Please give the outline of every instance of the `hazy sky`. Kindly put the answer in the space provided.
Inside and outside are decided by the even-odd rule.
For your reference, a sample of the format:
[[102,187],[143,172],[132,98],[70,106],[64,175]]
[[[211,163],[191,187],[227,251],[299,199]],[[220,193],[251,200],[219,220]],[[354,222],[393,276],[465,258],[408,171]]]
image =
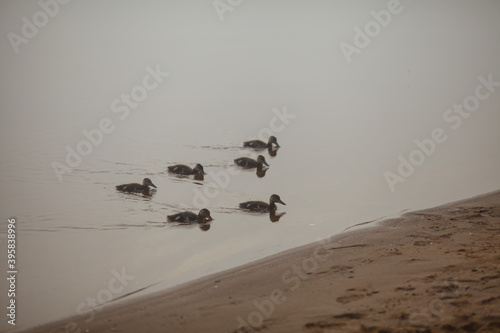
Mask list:
[[[400,135],[407,131],[401,118],[414,126],[420,123],[435,122],[432,113],[438,116],[452,103],[466,96],[474,87],[477,76],[498,71],[500,50],[499,24],[497,18],[500,6],[497,1],[443,1],[437,2],[401,1],[399,14],[393,15],[389,24],[348,64],[339,46],[343,42],[353,44],[355,26],[362,28],[373,19],[370,10],[380,11],[387,8],[389,1],[369,1],[354,3],[346,1],[244,1],[232,11],[225,12],[221,21],[211,1],[100,1],[71,2],[60,6],[59,12],[15,53],[7,36],[10,31],[22,37],[23,16],[29,20],[42,9],[36,1],[10,1],[1,3],[0,26],[3,37],[0,52],[2,76],[1,82],[2,138],[15,138],[21,144],[33,135],[43,136],[37,120],[52,122],[54,117],[99,111],[106,112],[110,102],[142,78],[146,66],[160,65],[171,77],[162,97],[150,102],[175,112],[181,109],[230,110],[244,115],[246,108],[260,111],[269,105],[288,104],[321,117],[327,113],[338,112],[341,120],[358,115],[380,123],[392,119],[397,126],[393,130]],[[61,133],[68,134],[82,125],[79,121],[58,118]],[[22,102],[33,107],[22,107]]]

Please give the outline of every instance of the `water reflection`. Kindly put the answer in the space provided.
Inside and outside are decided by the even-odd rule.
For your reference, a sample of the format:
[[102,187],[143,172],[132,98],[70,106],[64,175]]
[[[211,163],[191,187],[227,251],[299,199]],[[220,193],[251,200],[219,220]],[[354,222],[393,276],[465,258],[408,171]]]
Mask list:
[[276,214],[276,210],[273,210],[269,212],[269,217],[271,222],[278,222],[282,216],[283,216],[287,213],[285,212],[281,212],[283,213]]
[[208,231],[210,228],[211,222],[201,222],[203,223],[199,223],[198,225],[200,229],[200,230],[204,231]]
[[157,190],[155,189],[149,189],[149,188],[141,192],[142,196],[148,198],[152,198],[157,192]]
[[277,155],[277,154],[279,147],[269,147],[268,150],[268,154],[272,157],[276,157]]
[[207,231],[210,229],[212,221],[196,222],[176,222],[168,221],[171,227],[175,227],[182,228],[190,229],[198,227],[201,231]]
[[196,181],[191,181],[191,175],[174,174],[170,172],[169,173],[170,175],[176,178],[176,180],[182,181],[186,181],[191,182],[194,184],[201,185],[203,185],[202,181],[204,181],[205,175],[203,174],[197,174],[193,175],[193,179]]
[[282,217],[287,213],[285,212],[277,212],[277,209],[268,210],[264,210],[264,209],[259,211],[257,210],[249,210],[241,208],[241,204],[240,203],[240,207],[243,211],[248,212],[249,212],[253,215],[256,215],[261,216],[267,213],[269,214],[269,219],[272,223],[279,222]]
[[267,172],[269,168],[259,167],[258,166],[256,173],[257,177],[262,178],[266,175],[266,171]]

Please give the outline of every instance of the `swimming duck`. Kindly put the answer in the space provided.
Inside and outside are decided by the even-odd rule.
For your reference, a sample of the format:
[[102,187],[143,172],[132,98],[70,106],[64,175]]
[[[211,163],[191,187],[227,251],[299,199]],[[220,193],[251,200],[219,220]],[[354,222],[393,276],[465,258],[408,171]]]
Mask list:
[[211,221],[213,220],[208,209],[203,209],[197,214],[187,211],[183,212],[172,215],[167,216],[167,220],[171,222],[189,223],[190,222],[202,222]]
[[151,180],[148,178],[144,178],[142,184],[136,183],[124,184],[116,186],[116,189],[120,191],[127,192],[139,192],[148,191],[150,186],[157,188],[157,186],[153,184]]
[[178,164],[180,165],[169,166],[168,168],[169,172],[177,174],[186,175],[206,175],[203,168],[202,164],[198,164],[193,168],[188,167],[190,166]]
[[244,142],[243,145],[245,147],[260,149],[271,148],[273,143],[277,146],[275,147],[280,147],[275,136],[270,136],[267,144],[264,142],[260,140],[253,140]]
[[264,165],[269,166],[265,159],[262,155],[259,155],[256,160],[250,158],[244,157],[238,158],[234,160],[235,164],[244,168],[260,168]]
[[260,201],[251,201],[240,203],[239,206],[241,209],[260,212],[265,212],[272,211],[277,209],[276,202],[281,204],[286,205],[280,198],[278,194],[273,194],[270,198],[270,203],[268,204],[264,202]]

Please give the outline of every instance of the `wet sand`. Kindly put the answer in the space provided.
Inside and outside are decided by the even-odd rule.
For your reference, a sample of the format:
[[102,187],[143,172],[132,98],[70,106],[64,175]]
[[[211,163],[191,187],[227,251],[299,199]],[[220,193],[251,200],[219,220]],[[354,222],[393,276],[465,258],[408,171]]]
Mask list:
[[155,332],[409,332],[500,332],[500,191],[426,210],[407,213],[400,217],[377,223],[366,224],[362,229],[354,230],[239,267],[209,276],[157,294],[107,305],[90,320],[88,315],[70,318],[28,330],[32,332]]

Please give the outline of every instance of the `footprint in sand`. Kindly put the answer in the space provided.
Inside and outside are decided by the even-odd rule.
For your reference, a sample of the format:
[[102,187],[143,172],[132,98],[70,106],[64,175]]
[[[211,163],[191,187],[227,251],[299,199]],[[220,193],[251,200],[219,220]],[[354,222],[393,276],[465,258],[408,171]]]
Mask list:
[[379,293],[379,291],[375,291],[373,288],[371,283],[366,283],[356,288],[350,288],[345,291],[345,295],[337,298],[336,301],[342,304],[346,304],[363,298],[367,296],[371,296],[374,294]]

